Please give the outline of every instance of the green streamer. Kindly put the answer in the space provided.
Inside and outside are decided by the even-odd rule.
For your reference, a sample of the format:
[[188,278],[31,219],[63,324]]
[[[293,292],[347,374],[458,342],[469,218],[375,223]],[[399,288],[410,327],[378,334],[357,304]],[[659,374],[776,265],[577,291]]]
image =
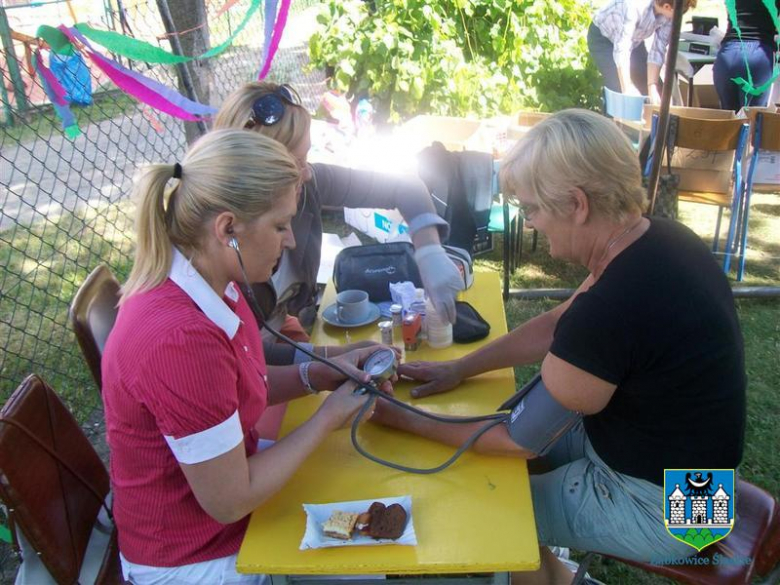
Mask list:
[[178,64],[200,59],[215,57],[229,47],[246,26],[261,5],[262,0],[253,0],[244,18],[229,37],[222,43],[198,56],[191,57],[176,55],[152,44],[125,36],[115,32],[95,29],[85,23],[76,24],[75,28],[91,41],[102,46],[110,52],[135,60],[156,64]]
[[60,55],[71,56],[75,53],[75,49],[67,37],[60,31],[56,28],[46,25],[40,25],[36,32],[36,37],[44,40],[53,52]]
[[[774,54],[773,71],[771,76],[765,83],[758,87],[753,86],[752,74],[749,67],[742,37],[742,33],[737,20],[735,0],[725,0],[726,7],[729,18],[737,34],[742,48],[742,52],[748,79],[738,77],[730,79],[739,86],[746,95],[759,95],[767,91],[772,84],[780,75],[780,37],[777,41],[777,46]],[[780,34],[780,17],[776,6],[773,0],[761,0],[769,13],[776,31]]]

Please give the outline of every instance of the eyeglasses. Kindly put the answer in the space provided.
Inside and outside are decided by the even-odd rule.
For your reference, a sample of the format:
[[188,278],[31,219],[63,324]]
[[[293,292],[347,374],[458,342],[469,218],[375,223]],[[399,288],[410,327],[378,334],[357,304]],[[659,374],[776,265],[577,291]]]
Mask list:
[[535,204],[524,204],[518,203],[518,215],[524,220],[530,220],[535,213],[539,211],[539,206]]
[[246,129],[250,129],[257,125],[268,126],[272,126],[278,123],[284,116],[286,105],[299,106],[300,102],[294,89],[286,85],[281,85],[274,91],[261,96],[253,104],[250,119],[245,126]]

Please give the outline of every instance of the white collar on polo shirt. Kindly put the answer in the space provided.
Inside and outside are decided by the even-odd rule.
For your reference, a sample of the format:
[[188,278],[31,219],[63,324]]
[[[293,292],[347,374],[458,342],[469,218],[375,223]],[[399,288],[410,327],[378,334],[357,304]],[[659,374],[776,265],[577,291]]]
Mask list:
[[[241,322],[240,318],[235,314],[198,272],[191,263],[177,248],[173,247],[173,258],[169,276],[198,306],[209,319],[226,333],[230,339],[234,337]],[[224,295],[234,301],[238,300],[239,294],[232,281],[227,285]]]

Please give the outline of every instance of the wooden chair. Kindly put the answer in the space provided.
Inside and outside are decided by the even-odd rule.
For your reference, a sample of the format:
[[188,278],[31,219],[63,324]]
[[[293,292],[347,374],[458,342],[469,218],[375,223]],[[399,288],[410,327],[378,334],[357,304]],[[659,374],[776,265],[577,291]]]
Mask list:
[[73,417],[51,388],[34,374],[25,379],[0,411],[0,498],[8,510],[11,531],[22,559],[16,583],[87,583],[110,584],[123,582],[120,565],[116,531],[105,503],[109,493],[109,478],[104,465]]
[[[737,280],[741,281],[744,275],[745,259],[747,243],[750,200],[753,192],[766,192],[775,193],[780,192],[780,185],[760,182],[755,182],[755,174],[761,151],[771,151],[776,154],[768,155],[770,164],[780,165],[780,138],[780,113],[755,111],[752,138],[752,150],[747,175],[742,212],[738,250],[739,260],[737,275]],[[727,263],[731,258],[727,256]]]
[[[734,254],[738,222],[742,199],[742,163],[749,135],[749,125],[742,119],[700,119],[671,115],[670,128],[677,127],[671,140],[673,154],[679,149],[689,149],[689,153],[678,155],[672,162],[672,172],[681,175],[677,200],[718,206],[718,213],[712,249],[714,253],[719,253],[719,234],[724,209],[730,208],[731,214],[726,244],[723,252],[725,256],[724,267],[726,271],[730,256]],[[657,116],[654,115],[651,142],[655,141]],[[652,162],[649,158],[645,171],[649,170]]]
[[[697,553],[694,558],[706,558],[710,560],[694,565],[658,565],[641,563],[616,557],[609,557],[650,572],[691,585],[748,585],[755,576],[767,576],[780,561],[780,504],[765,491],[745,481],[739,480],[735,491],[736,509],[734,528],[727,537]],[[720,555],[718,564],[712,562],[716,554]]]
[[116,319],[120,288],[120,284],[105,265],[100,264],[90,273],[75,295],[70,307],[70,318],[79,345],[97,386],[101,390],[101,358],[105,343]]

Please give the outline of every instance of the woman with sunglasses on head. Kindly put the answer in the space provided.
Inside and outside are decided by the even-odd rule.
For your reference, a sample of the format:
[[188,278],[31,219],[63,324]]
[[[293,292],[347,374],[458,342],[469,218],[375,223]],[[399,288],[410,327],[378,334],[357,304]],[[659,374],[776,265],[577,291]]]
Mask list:
[[[288,315],[300,316],[301,321],[308,324],[313,321],[317,291],[316,276],[319,264],[322,236],[322,207],[329,207],[398,209],[408,224],[423,285],[438,311],[451,321],[455,321],[455,296],[462,287],[462,277],[441,246],[441,239],[447,236],[450,227],[436,212],[425,184],[417,177],[397,177],[325,164],[309,164],[306,157],[311,146],[310,132],[311,117],[291,87],[267,82],[253,82],[245,85],[228,96],[215,118],[214,128],[246,128],[278,140],[287,147],[300,166],[304,182],[299,198],[298,211],[292,221],[292,228],[297,241],[296,249],[286,251],[272,280],[272,287],[255,287],[255,291],[272,309],[267,322],[276,328],[284,324],[298,329],[297,340],[308,340],[296,319],[290,319]],[[279,363],[308,358],[286,346],[266,344],[270,362]],[[315,348],[316,353],[336,355],[346,348]]]
[[[255,133],[226,130],[209,133],[191,147],[181,164],[155,164],[142,171],[133,191],[137,199],[137,245],[133,269],[122,291],[119,313],[102,356],[102,391],[110,452],[114,518],[117,525],[124,578],[137,584],[263,583],[263,576],[238,575],[234,563],[250,513],[279,491],[328,433],[348,424],[367,398],[352,393],[357,385],[319,362],[287,367],[266,367],[262,342],[249,305],[235,283],[267,281],[282,252],[296,245],[289,225],[295,213],[301,174],[297,163],[280,143]],[[309,421],[261,452],[254,426],[267,406],[307,395],[315,390],[333,390]],[[369,377],[356,368],[371,350],[360,350],[336,358],[344,369],[363,381]]]

